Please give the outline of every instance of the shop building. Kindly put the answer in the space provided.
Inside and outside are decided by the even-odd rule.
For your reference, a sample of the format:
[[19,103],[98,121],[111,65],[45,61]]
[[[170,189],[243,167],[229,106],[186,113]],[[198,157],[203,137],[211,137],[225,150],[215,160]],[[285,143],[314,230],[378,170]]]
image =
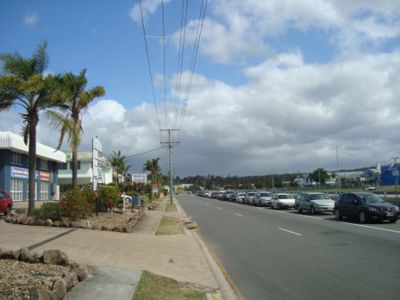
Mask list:
[[[10,192],[14,201],[28,201],[28,145],[24,144],[23,137],[11,132],[0,131],[0,188]],[[58,173],[58,164],[66,162],[66,155],[62,152],[37,142],[36,147],[37,164],[35,178],[35,200],[42,201],[55,200],[59,200]]]

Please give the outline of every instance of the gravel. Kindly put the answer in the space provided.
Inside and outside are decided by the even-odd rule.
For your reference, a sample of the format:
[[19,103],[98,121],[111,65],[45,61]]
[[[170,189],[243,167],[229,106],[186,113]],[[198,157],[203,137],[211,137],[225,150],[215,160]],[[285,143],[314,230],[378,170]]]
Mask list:
[[0,262],[0,299],[30,299],[29,292],[31,288],[35,286],[44,288],[48,290],[51,290],[53,283],[56,278],[62,278],[63,274],[70,271],[70,267],[38,263],[27,263],[15,260],[1,259]]

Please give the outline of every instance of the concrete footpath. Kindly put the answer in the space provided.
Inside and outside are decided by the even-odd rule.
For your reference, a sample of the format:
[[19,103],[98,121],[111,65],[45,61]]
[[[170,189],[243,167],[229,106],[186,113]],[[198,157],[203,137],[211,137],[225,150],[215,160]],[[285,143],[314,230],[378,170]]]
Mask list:
[[180,281],[202,286],[208,292],[207,299],[238,299],[228,283],[225,276],[201,239],[195,231],[185,229],[184,234],[168,235],[154,235],[163,215],[174,216],[183,219],[187,217],[177,201],[178,212],[165,212],[165,200],[154,211],[146,211],[146,217],[132,234],[104,231],[9,224],[0,219],[0,242],[1,248],[11,250],[27,247],[39,252],[49,249],[59,249],[63,251],[73,260],[88,264],[94,267],[94,275],[77,286],[73,290],[65,299],[110,299],[110,290],[114,296],[117,289],[121,292],[113,299],[131,300],[141,274],[141,270],[145,270]]

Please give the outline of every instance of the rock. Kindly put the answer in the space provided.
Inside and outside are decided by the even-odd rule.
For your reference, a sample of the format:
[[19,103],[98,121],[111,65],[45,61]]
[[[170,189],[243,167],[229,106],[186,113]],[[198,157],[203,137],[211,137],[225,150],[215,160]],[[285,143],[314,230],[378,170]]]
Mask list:
[[31,252],[29,258],[29,262],[32,263],[39,263],[41,262],[43,257],[36,252]]
[[56,300],[60,300],[64,298],[67,292],[67,288],[65,283],[61,278],[57,278],[54,282],[52,289],[53,297],[52,299]]
[[111,230],[113,231],[120,232],[124,232],[124,226],[120,225],[119,225],[115,227]]
[[3,251],[0,256],[1,259],[14,259],[14,260],[18,259],[19,255],[19,251],[7,250],[9,251]]
[[51,219],[47,219],[46,222],[46,226],[53,226],[53,221]]
[[81,226],[80,222],[74,221],[69,223],[70,227],[78,228],[82,227]]
[[18,219],[18,223],[24,225],[28,225],[29,221],[29,217],[25,216],[19,216]]
[[52,300],[53,298],[53,294],[49,291],[43,288],[39,287],[36,286],[31,288],[29,293],[30,295],[30,300]]
[[187,224],[185,221],[185,225],[187,229],[195,229],[199,227],[197,223],[198,222],[192,221],[191,222],[187,222]]
[[54,221],[53,224],[54,227],[60,227],[61,223],[61,221]]
[[76,273],[74,272],[70,272],[72,273],[65,272],[63,275],[62,279],[64,282],[66,286],[67,291],[70,291],[74,286],[78,284],[78,278]]
[[26,262],[29,262],[30,260],[30,254],[31,256],[30,252],[28,248],[24,247],[19,250],[19,255],[18,260]]
[[50,250],[45,250],[43,253],[43,263],[48,264],[52,264],[66,266],[69,264],[69,260],[67,255],[62,251],[57,249],[54,249]]
[[93,228],[95,230],[102,230],[102,228],[103,226],[98,224],[96,225],[94,225]]
[[72,269],[70,270],[76,274],[79,281],[82,281],[88,277],[89,272],[88,268],[86,264],[79,263],[77,262],[74,262],[72,263],[71,264]]

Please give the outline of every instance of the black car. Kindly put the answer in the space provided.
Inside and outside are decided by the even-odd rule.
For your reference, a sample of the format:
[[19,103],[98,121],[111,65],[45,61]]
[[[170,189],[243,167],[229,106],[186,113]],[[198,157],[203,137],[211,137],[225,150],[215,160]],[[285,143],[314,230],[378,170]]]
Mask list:
[[361,223],[365,223],[369,221],[379,221],[388,220],[392,223],[394,223],[398,220],[400,212],[399,207],[385,201],[376,194],[367,192],[355,192],[351,193],[347,193],[341,194],[337,201],[335,202],[334,213],[336,220],[341,220],[343,216],[346,217],[358,219]]

